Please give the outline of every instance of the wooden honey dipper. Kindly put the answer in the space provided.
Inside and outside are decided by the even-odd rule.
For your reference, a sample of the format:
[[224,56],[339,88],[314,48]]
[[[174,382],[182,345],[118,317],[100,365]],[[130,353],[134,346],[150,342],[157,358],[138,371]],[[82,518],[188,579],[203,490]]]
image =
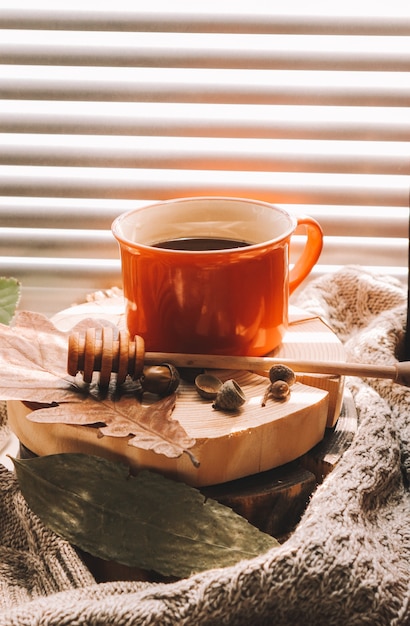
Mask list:
[[102,326],[100,334],[90,326],[82,336],[79,332],[72,332],[69,337],[67,372],[73,376],[82,371],[84,381],[90,383],[94,372],[100,372],[100,386],[108,386],[112,373],[117,374],[117,385],[122,384],[128,374],[135,379],[141,376],[144,366],[165,363],[169,363],[178,368],[224,369],[258,371],[267,371],[274,365],[285,364],[296,372],[341,375],[390,379],[401,385],[410,387],[410,362],[399,362],[394,365],[380,365],[348,363],[336,361],[318,361],[300,360],[266,357],[191,354],[156,352],[145,352],[144,338],[137,336],[131,341],[128,332],[119,331],[118,336],[114,337],[114,328]]

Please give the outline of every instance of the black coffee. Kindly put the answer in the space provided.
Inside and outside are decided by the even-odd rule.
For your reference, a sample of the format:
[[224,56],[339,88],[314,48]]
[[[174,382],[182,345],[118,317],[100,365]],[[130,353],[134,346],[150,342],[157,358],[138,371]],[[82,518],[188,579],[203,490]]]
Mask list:
[[218,238],[181,238],[177,239],[166,241],[155,244],[155,247],[174,250],[189,251],[204,251],[229,249],[245,247],[251,244],[248,242],[228,239]]

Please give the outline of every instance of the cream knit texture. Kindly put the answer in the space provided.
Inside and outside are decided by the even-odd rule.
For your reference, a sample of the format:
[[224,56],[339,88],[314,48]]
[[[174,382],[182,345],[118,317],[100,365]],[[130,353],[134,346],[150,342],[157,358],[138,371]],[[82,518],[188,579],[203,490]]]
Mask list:
[[[3,468],[0,474],[0,626],[103,625],[221,626],[226,625],[404,626],[410,624],[410,390],[385,380],[348,378],[346,383],[354,397],[359,419],[358,430],[351,445],[332,472],[316,490],[298,526],[285,543],[263,555],[228,568],[208,571],[174,583],[118,582],[97,584],[71,546],[46,529],[27,507],[12,473]],[[379,276],[359,268],[347,267],[333,275],[311,282],[295,300],[295,304],[322,316],[345,344],[348,358],[358,362],[392,364],[396,362],[403,341],[406,319],[407,294],[394,279]]]

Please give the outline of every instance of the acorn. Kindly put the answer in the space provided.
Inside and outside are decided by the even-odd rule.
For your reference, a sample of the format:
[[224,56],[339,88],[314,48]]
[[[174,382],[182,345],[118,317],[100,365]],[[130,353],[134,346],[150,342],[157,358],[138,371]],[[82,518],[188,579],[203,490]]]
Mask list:
[[271,367],[269,374],[270,384],[267,388],[262,399],[261,406],[264,407],[270,395],[274,400],[283,401],[290,395],[290,388],[296,381],[296,376],[293,370],[287,366],[282,364],[278,364]]
[[282,400],[286,398],[290,393],[290,388],[289,384],[285,381],[281,380],[277,380],[270,385],[270,390],[269,392],[272,397],[277,400]]
[[246,399],[244,392],[236,381],[231,378],[223,383],[218,392],[212,407],[218,410],[223,410],[234,411],[238,409],[245,403]]
[[196,376],[195,381],[195,386],[197,391],[199,395],[205,399],[210,400],[214,400],[222,386],[222,382],[219,378],[215,376],[210,374],[203,373]]
[[166,363],[144,367],[143,372],[139,380],[143,391],[158,395],[164,397],[175,392],[179,385],[180,381],[180,376],[178,371],[172,364]]
[[287,366],[283,364],[278,364],[271,367],[269,371],[269,378],[272,384],[276,381],[284,381],[290,386],[294,384],[296,380],[296,376],[293,370]]

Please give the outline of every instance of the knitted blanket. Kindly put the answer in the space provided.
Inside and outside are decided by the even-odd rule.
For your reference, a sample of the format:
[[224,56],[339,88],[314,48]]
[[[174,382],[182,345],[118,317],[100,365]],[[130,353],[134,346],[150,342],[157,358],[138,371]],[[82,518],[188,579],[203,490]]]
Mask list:
[[[123,582],[97,583],[72,547],[44,527],[27,507],[12,473],[2,467],[0,478],[0,626],[96,625],[235,625],[396,626],[410,624],[410,390],[385,380],[362,380],[350,377],[346,383],[354,396],[359,418],[358,430],[353,442],[332,472],[316,490],[297,528],[281,546],[257,558],[241,562],[235,566],[205,572],[174,583]],[[407,294],[394,280],[348,267],[331,276],[310,283],[293,302],[323,317],[345,344],[349,361],[393,364],[399,355],[405,329]]]

